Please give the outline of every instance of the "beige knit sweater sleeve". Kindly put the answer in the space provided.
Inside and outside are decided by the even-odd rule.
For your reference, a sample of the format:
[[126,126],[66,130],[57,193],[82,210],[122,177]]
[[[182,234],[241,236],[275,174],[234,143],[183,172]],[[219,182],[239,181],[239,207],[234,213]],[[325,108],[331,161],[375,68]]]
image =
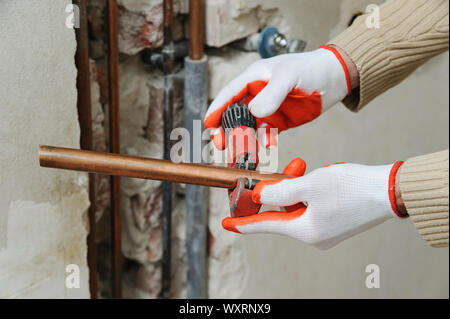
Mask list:
[[[369,28],[366,24],[369,15],[362,15],[347,29],[329,43],[337,46],[344,50],[357,67],[360,78],[360,85],[342,102],[351,110],[358,111],[376,97],[400,82],[431,57],[449,49],[449,0],[389,0],[379,7],[379,28]],[[422,237],[432,246],[437,247],[449,246],[449,175],[448,170],[449,150],[408,159],[401,167],[398,174],[400,192],[408,213]]]
[[400,167],[398,175],[399,181],[398,185],[408,213],[422,237],[433,247],[447,247],[449,243],[449,150],[416,157],[409,159]]
[[449,0],[389,0],[379,7],[379,28],[373,27],[375,24],[366,25],[366,20],[370,19],[368,14],[358,17],[351,26],[329,43],[337,46],[344,50],[355,64],[359,72],[361,85],[342,101],[350,110],[357,111],[379,95],[400,82],[421,65],[432,57],[447,50],[449,46]]

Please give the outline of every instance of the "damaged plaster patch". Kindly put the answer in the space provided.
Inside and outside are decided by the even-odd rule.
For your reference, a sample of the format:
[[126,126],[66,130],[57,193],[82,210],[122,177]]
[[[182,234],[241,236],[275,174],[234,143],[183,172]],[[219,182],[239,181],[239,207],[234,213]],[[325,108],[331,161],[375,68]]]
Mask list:
[[[0,298],[84,298],[89,295],[88,278],[89,274],[86,264],[87,249],[85,239],[87,235],[86,211],[89,205],[87,192],[83,190],[70,196],[64,196],[58,204],[43,203],[36,203],[29,201],[15,201],[10,204],[8,215],[8,249],[0,253]],[[80,279],[81,284],[79,289],[69,289],[65,287],[66,267],[70,264],[77,264],[80,268]],[[85,212],[80,214],[80,210]]]
[[[0,36],[4,50],[0,50],[0,101],[0,147],[4,150],[0,154],[0,296],[5,298],[24,297],[44,298],[89,297],[86,257],[86,242],[87,230],[83,220],[88,201],[87,188],[87,174],[40,167],[38,159],[38,148],[40,144],[79,148],[80,132],[77,111],[76,70],[74,58],[76,47],[75,30],[64,27],[66,15],[64,10],[71,1],[40,0],[36,1],[2,1],[0,5]],[[64,288],[65,263],[76,263],[81,269],[80,289],[69,291]],[[32,21],[35,23],[17,23],[17,21]]]
[[139,1],[135,0],[131,1],[127,0],[119,0],[119,51],[129,55],[133,55],[145,48],[154,48],[159,46],[162,44],[163,36],[163,0],[153,0]]
[[205,3],[205,19],[207,27],[205,31],[205,41],[207,45],[214,47],[221,47],[231,42],[248,36],[257,32],[264,27],[268,25],[273,25],[278,27],[281,32],[288,32],[289,29],[282,15],[279,11],[277,3],[270,1],[253,0],[249,1],[233,0],[207,0]]

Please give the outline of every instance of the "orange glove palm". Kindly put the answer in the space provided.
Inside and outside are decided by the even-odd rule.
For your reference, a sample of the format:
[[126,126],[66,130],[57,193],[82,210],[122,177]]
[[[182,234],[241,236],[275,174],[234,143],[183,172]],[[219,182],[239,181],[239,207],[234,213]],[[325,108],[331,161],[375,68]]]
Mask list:
[[217,148],[224,149],[225,145],[224,133],[220,126],[222,113],[230,105],[236,103],[243,103],[249,106],[251,112],[257,119],[257,127],[266,129],[266,134],[263,138],[263,146],[267,147],[276,144],[276,138],[271,133],[270,128],[276,128],[280,132],[309,122],[316,118],[323,112],[344,98],[346,94],[350,92],[348,73],[345,64],[335,49],[326,47],[311,52],[296,54],[287,54],[268,59],[259,60],[251,65],[239,76],[222,89],[210,106],[205,117],[205,128],[214,130],[212,137]]

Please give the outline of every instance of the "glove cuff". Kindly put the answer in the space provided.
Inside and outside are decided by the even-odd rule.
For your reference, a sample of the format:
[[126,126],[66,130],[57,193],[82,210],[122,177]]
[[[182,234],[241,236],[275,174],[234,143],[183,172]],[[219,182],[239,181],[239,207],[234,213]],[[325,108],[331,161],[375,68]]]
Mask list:
[[351,94],[352,90],[351,88],[350,77],[348,69],[346,64],[344,60],[337,50],[334,47],[323,45],[318,48],[320,48],[331,51],[336,57],[341,65],[344,71],[346,80],[347,88],[347,96]]
[[402,161],[398,161],[393,164],[389,176],[389,186],[388,190],[390,203],[393,211],[398,217],[403,218],[407,217],[409,216],[405,215],[400,214],[397,208],[396,201],[395,190],[395,186],[396,176],[398,171],[400,167],[404,162]]

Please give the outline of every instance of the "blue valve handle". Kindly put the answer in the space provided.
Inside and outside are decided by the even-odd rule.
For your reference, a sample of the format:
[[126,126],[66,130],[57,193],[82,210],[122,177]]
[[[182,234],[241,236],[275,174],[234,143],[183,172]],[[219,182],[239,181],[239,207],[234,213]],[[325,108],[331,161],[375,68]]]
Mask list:
[[258,51],[261,57],[264,58],[269,58],[274,56],[278,54],[279,53],[274,50],[273,49],[273,40],[279,33],[278,29],[276,27],[272,26],[267,26],[269,27],[266,27],[261,31],[260,36],[258,40]]

